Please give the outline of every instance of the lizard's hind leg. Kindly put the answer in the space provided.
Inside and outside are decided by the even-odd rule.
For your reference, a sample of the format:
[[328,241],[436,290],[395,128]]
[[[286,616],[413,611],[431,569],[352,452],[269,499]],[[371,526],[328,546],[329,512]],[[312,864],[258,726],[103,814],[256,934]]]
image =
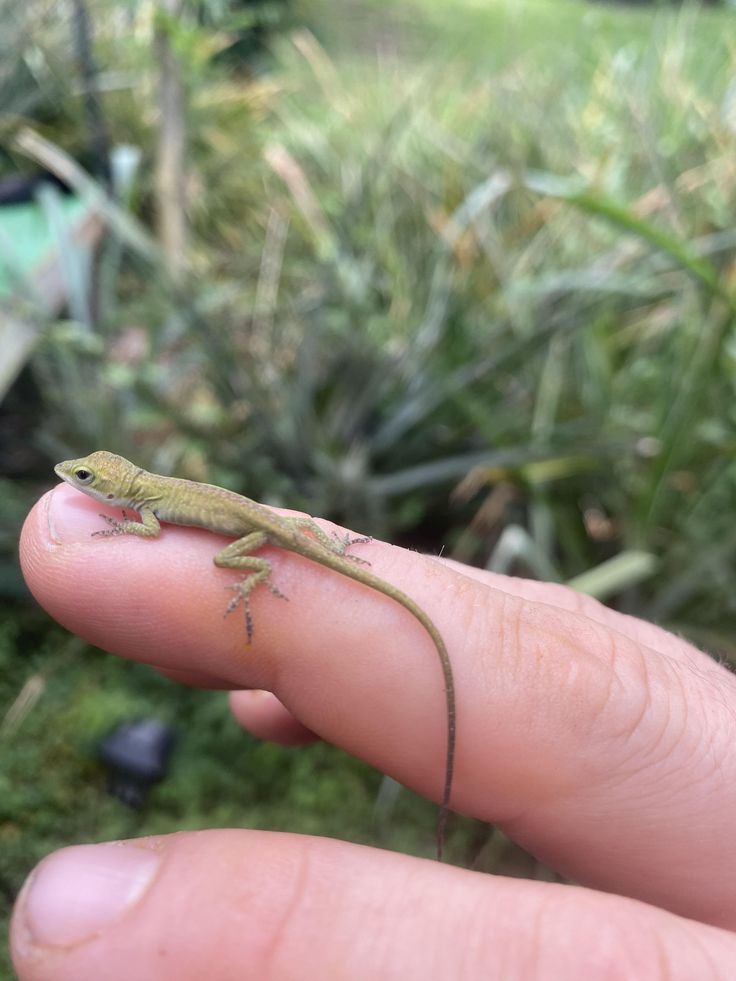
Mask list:
[[328,534],[310,517],[293,517],[288,519],[298,531],[311,535],[322,545],[331,552],[362,565],[371,565],[366,560],[358,556],[348,554],[347,550],[353,545],[367,543],[372,541],[370,536],[359,537],[351,537],[349,532],[342,536],[334,532]]
[[225,616],[234,611],[239,604],[243,604],[248,644],[252,641],[254,627],[250,604],[250,594],[262,582],[277,598],[288,599],[271,581],[272,568],[269,560],[250,554],[267,543],[269,537],[263,532],[254,532],[231,543],[214,556],[214,564],[222,568],[247,570],[248,574],[239,582],[228,587],[236,593],[225,610]]

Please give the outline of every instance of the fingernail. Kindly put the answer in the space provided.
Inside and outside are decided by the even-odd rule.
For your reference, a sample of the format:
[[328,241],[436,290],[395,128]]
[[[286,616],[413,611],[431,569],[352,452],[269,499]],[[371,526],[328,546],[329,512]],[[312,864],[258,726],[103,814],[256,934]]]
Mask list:
[[84,495],[65,485],[58,485],[48,497],[47,516],[50,537],[53,542],[67,544],[81,542],[88,544],[95,540],[91,537],[93,532],[102,530],[105,526],[99,515],[102,506],[91,500]]
[[84,845],[65,848],[44,859],[31,875],[23,897],[25,921],[34,943],[39,946],[73,946],[98,935],[136,905],[153,879],[160,862],[159,854],[142,847],[126,844],[105,843],[97,845]]

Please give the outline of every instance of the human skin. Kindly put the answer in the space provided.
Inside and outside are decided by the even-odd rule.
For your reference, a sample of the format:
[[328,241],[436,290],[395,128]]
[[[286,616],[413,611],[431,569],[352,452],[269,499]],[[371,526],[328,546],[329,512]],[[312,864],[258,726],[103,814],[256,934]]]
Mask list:
[[[459,724],[453,808],[490,822],[581,886],[510,880],[330,840],[243,830],[217,830],[63,849],[49,856],[31,874],[17,902],[10,936],[19,981],[244,979],[421,978],[730,978],[736,976],[736,835],[736,681],[727,670],[682,640],[558,586],[500,577],[374,542],[359,550],[377,574],[409,593],[429,612],[446,640],[455,672]],[[264,548],[288,604],[260,590],[253,602],[257,636],[244,657],[242,619],[221,616],[233,573],[213,567],[212,556],[225,540],[202,531],[166,526],[158,540],[91,538],[100,527],[99,505],[64,485],[44,497],[30,514],[22,534],[21,557],[29,587],[51,616],[90,642],[125,657],[150,663],[187,684],[232,688],[231,705],[240,724],[262,738],[295,745],[323,737],[436,800],[442,784],[444,697],[436,660],[422,628],[399,606],[297,555]]]

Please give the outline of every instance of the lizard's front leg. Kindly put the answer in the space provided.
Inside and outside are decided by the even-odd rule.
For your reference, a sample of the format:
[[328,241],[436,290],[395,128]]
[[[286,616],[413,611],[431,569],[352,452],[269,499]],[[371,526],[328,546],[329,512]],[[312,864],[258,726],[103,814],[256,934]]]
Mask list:
[[244,610],[248,644],[253,639],[253,621],[250,606],[250,594],[257,585],[264,583],[274,595],[280,598],[287,599],[271,581],[272,567],[268,560],[252,555],[252,553],[268,543],[268,535],[262,532],[253,532],[231,543],[214,556],[214,564],[221,568],[248,570],[248,574],[239,582],[230,587],[235,591],[235,595],[228,605],[224,615],[233,612],[242,601]]
[[99,515],[110,525],[110,529],[93,532],[91,537],[107,537],[132,534],[142,537],[157,537],[160,533],[161,527],[157,517],[150,507],[144,506],[140,510],[141,521],[132,520],[128,518],[125,510],[121,511],[124,519],[120,521],[108,515],[103,514]]

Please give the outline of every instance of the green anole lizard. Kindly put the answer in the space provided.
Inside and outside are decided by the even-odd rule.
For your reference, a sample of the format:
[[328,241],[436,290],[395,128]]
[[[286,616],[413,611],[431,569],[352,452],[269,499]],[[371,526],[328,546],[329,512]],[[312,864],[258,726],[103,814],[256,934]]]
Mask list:
[[245,615],[247,637],[249,644],[254,632],[249,600],[253,589],[261,582],[277,596],[285,599],[271,580],[271,563],[253,553],[268,544],[294,552],[381,593],[404,607],[424,628],[433,642],[442,667],[446,695],[447,739],[444,782],[437,828],[437,859],[441,860],[453,781],[456,719],[454,678],[450,659],[441,634],[427,613],[404,592],[364,568],[362,560],[346,553],[349,546],[369,539],[338,539],[327,534],[310,517],[285,517],[254,501],[218,486],[150,473],[119,456],[105,451],[97,451],[86,457],[62,462],[55,466],[55,473],[70,485],[106,505],[137,511],[141,521],[127,519],[124,510],[122,522],[103,514],[111,528],[93,533],[100,536],[135,535],[154,538],[160,534],[160,522],[197,527],[236,538],[212,558],[217,567],[246,571],[245,578],[231,587],[236,594],[225,610],[229,613],[242,603]]

